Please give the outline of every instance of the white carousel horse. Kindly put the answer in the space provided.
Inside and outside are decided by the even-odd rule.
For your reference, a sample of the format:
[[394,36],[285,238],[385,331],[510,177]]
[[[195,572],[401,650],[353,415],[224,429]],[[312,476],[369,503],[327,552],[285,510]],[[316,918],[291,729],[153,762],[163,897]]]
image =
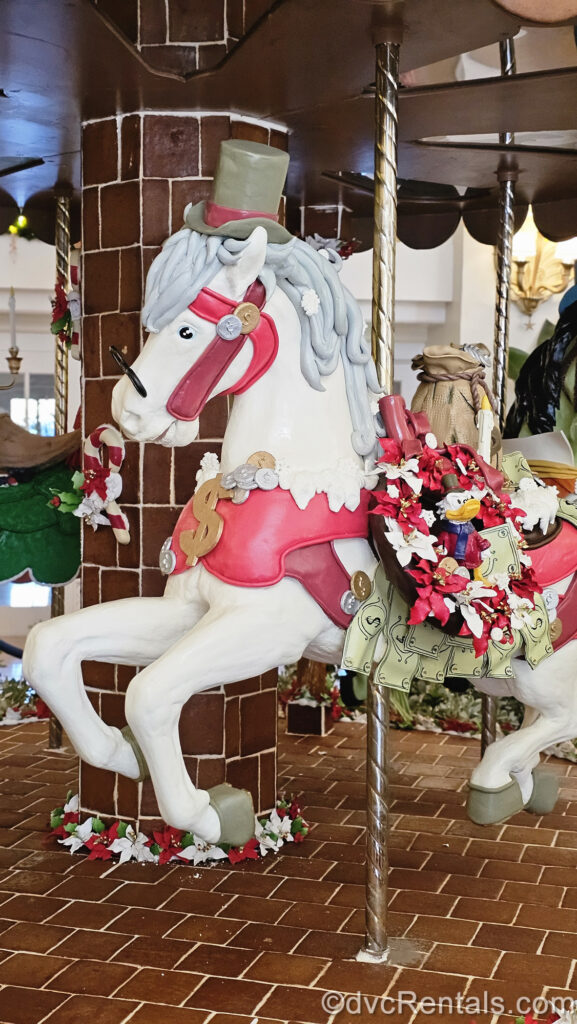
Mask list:
[[[348,575],[360,569],[371,575],[377,563],[367,541],[339,523],[361,506],[374,479],[364,460],[374,458],[376,433],[369,399],[377,384],[357,305],[342,287],[333,266],[304,243],[268,244],[265,230],[258,226],[246,241],[209,237],[185,228],[170,239],[150,270],[143,319],[151,333],[131,372],[146,396],[140,395],[126,376],[114,387],[113,415],[127,438],[169,446],[186,445],[198,436],[198,412],[212,395],[243,389],[235,398],[222,449],[221,466],[225,479],[255,453],[271,453],[280,477],[279,500],[293,494],[290,534],[297,507],[308,510],[320,502],[334,513],[334,548]],[[138,778],[142,769],[135,751],[140,747],[150,771],[161,814],[170,825],[188,830],[211,842],[222,840],[226,831],[208,793],[192,786],[179,746],[178,727],[182,707],[191,696],[217,684],[228,684],[306,657],[332,663],[340,661],[344,632],[298,579],[287,576],[249,586],[229,582],[245,543],[254,545],[247,513],[254,509],[254,529],[258,532],[258,508],[266,502],[261,490],[251,491],[245,504],[219,503],[245,514],[246,533],[233,548],[230,563],[210,573],[203,559],[188,568],[176,546],[164,554],[169,563],[178,555],[183,569],[169,576],[164,597],[126,599],[95,606],[37,626],[30,634],[24,657],[25,676],[58,716],[80,756],[95,766]],[[510,685],[475,682],[490,692],[508,690],[535,711],[531,725],[491,747],[473,776],[476,785],[495,791],[510,785],[513,772],[528,800],[539,752],[552,742],[577,735],[577,705],[572,644],[534,672],[521,662]],[[259,356],[251,336],[217,376],[201,357],[216,342],[214,322],[242,301],[259,277],[267,289],[262,315],[268,327],[269,355]],[[126,716],[137,744],[99,718],[85,694],[81,670],[82,659],[141,666],[126,692]],[[303,544],[311,528],[307,511],[301,515]],[[203,302],[213,309],[212,322],[199,314]],[[194,402],[189,417],[182,405],[192,395]],[[267,550],[268,535],[260,536],[260,552]],[[274,330],[278,331],[278,351],[275,358]],[[196,383],[190,367],[201,368]]]

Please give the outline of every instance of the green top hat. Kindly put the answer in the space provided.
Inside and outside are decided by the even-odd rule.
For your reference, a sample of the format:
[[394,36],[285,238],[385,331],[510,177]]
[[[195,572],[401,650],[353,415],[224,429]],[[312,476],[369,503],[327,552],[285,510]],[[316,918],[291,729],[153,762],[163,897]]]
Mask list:
[[247,239],[256,226],[262,226],[266,229],[269,242],[282,243],[288,242],[293,236],[277,222],[277,213],[288,168],[289,155],[276,148],[262,144],[243,140],[226,140],[221,142],[218,164],[215,175],[212,200],[187,206],[184,213],[185,226],[200,233],[242,239]]

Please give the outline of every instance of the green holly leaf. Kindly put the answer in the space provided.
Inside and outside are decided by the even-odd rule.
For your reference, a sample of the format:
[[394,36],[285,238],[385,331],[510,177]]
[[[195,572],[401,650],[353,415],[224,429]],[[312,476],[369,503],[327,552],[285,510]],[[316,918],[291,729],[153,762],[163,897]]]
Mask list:
[[128,823],[119,820],[117,833],[119,838],[125,838],[127,833],[128,827]]
[[50,825],[51,829],[58,828],[61,824],[63,819],[64,813],[63,807],[59,807],[52,810],[50,817]]
[[150,847],[151,852],[157,857],[160,853],[160,847],[157,843],[153,843]]
[[69,834],[73,834],[76,831],[77,827],[77,823],[70,822],[64,827],[65,831]]
[[181,841],[181,848],[184,849],[195,844],[195,842],[193,834],[189,832],[183,834]]
[[84,484],[85,480],[83,472],[76,470],[73,475],[71,481],[74,488],[78,490]]
[[71,317],[68,310],[62,317],[55,322],[51,324],[50,330],[53,335],[58,335],[61,331],[65,331],[69,329],[71,325]]
[[93,817],[92,822],[92,829],[95,834],[100,834],[105,831],[106,826],[99,817]]

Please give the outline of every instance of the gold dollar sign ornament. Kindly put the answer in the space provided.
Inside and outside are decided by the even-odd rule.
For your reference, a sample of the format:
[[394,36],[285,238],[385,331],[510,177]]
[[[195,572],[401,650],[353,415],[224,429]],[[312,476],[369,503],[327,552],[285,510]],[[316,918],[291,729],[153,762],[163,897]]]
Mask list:
[[219,541],[222,534],[224,523],[222,518],[216,511],[217,502],[222,499],[232,498],[233,492],[222,487],[221,483],[222,473],[212,479],[205,481],[195,493],[192,503],[192,510],[198,522],[196,529],[183,531],[179,538],[180,547],[187,556],[187,566],[191,567],[195,565],[201,557],[212,551]]

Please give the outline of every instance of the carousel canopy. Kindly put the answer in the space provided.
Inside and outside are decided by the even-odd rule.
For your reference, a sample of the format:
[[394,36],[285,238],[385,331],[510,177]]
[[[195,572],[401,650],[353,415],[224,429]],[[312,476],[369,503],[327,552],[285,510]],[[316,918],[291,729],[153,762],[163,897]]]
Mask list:
[[[523,25],[535,25],[535,19],[566,23],[576,20],[576,3],[560,0],[546,5],[524,0],[405,0],[404,4],[374,3],[357,0],[283,0],[257,5],[260,13],[249,27],[231,13],[228,38],[200,49],[186,42],[191,33],[181,30],[182,46],[147,45],[138,18],[138,0],[35,0],[33,31],[29,6],[17,0],[4,0],[2,11],[0,106],[3,114],[0,167],[4,190],[0,197],[0,220],[8,218],[23,205],[38,236],[51,240],[53,195],[63,189],[76,196],[80,187],[79,129],[82,120],[137,110],[232,111],[286,125],[291,129],[291,167],[287,187],[289,206],[345,203],[359,225],[370,218],[374,128],[373,71],[375,42],[383,37],[382,21],[392,7],[402,21],[401,71],[406,83],[399,101],[399,176],[407,182],[419,183],[402,196],[398,234],[411,245],[434,245],[449,235],[461,218],[481,224],[484,232],[496,205],[496,171],[502,160],[514,161],[519,173],[520,214],[532,201],[539,230],[557,239],[577,234],[577,153],[571,139],[577,67],[530,72],[503,79],[496,77],[413,86],[413,71],[516,35]],[[502,132],[556,133],[557,145],[518,142],[505,150],[498,140]],[[206,4],[192,14],[202,26]],[[449,187],[441,194],[430,185]],[[563,199],[562,216],[555,204]]]

